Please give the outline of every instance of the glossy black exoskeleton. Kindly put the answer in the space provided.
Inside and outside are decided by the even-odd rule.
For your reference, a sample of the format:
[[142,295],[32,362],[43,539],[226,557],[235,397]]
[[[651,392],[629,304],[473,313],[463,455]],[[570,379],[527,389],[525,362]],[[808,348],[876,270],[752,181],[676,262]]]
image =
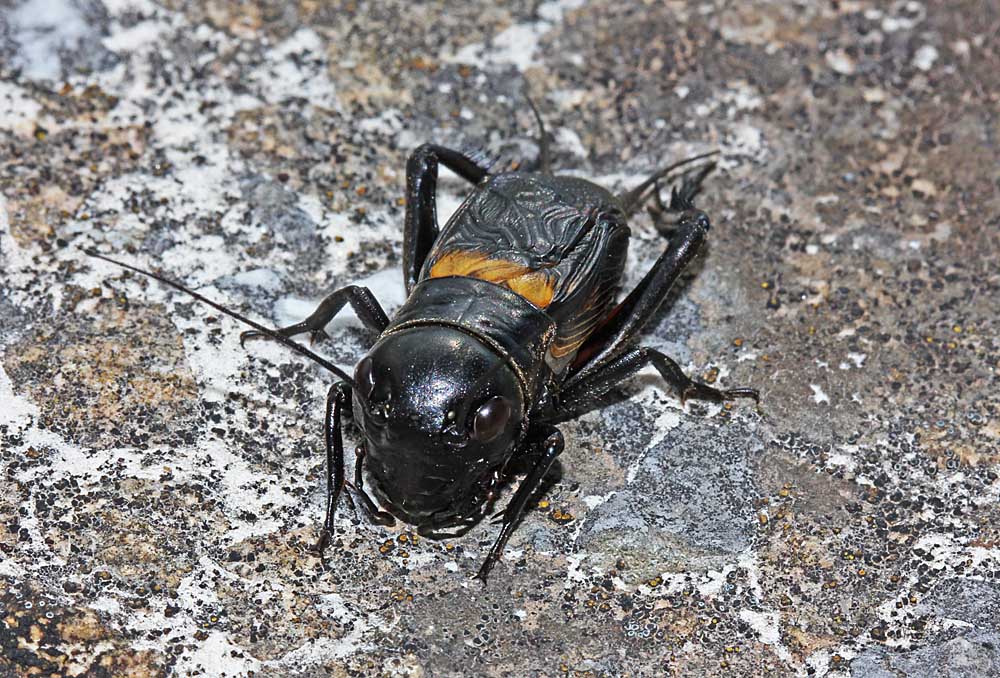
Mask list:
[[[688,378],[674,361],[657,350],[634,346],[638,334],[660,306],[673,282],[698,250],[710,228],[708,216],[692,203],[711,164],[687,176],[666,207],[659,201],[658,182],[670,172],[704,155],[666,167],[632,190],[617,196],[584,179],[550,174],[543,127],[540,171],[493,173],[473,156],[432,144],[418,147],[408,159],[403,254],[406,301],[390,320],[368,288],[350,286],[334,291],[304,322],[272,331],[163,277],[130,267],[182,290],[255,328],[242,336],[267,336],[303,353],[342,378],[330,389],[326,410],[328,504],[319,550],[329,542],[337,499],[345,485],[354,490],[371,519],[385,525],[397,518],[416,526],[421,536],[460,536],[488,513],[514,461],[530,469],[502,513],[502,529],[478,574],[484,582],[565,442],[555,423],[571,417],[620,382],[651,363],[682,400],[691,397],[718,401],[759,395],[752,389],[719,390]],[[627,217],[655,194],[661,210],[678,214],[666,248],[643,279],[621,301],[617,301],[629,240]],[[345,304],[350,304],[364,324],[378,334],[377,341],[357,365],[353,378],[289,338],[307,332],[315,339]],[[439,163],[469,181],[475,187],[442,230],[436,222],[435,196]],[[353,482],[346,481],[341,417],[349,407],[360,436]],[[377,502],[363,488],[363,464],[367,464]]]

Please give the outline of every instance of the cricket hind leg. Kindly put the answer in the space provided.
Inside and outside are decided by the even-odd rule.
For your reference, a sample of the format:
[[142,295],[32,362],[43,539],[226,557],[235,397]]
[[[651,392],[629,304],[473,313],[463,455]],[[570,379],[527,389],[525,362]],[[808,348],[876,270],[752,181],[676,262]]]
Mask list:
[[671,190],[671,196],[669,204],[665,204],[661,196],[659,180],[654,181],[654,189],[652,193],[654,200],[652,204],[647,205],[647,210],[652,218],[655,226],[660,234],[671,238],[675,230],[674,225],[667,220],[668,213],[682,213],[687,210],[694,209],[694,199],[701,190],[704,179],[715,168],[715,162],[708,164],[697,170],[684,176],[680,187],[674,186]]
[[669,245],[638,284],[611,312],[603,323],[597,327],[580,348],[571,369],[571,373],[564,385],[564,389],[569,390],[629,347],[662,304],[674,282],[699,250],[707,234],[707,219],[692,218],[687,220],[682,219],[670,240]]
[[[326,297],[312,314],[303,321],[275,330],[277,334],[290,338],[308,331],[312,344],[321,338],[328,338],[324,328],[342,309],[346,303],[350,305],[366,328],[380,334],[388,324],[389,318],[369,288],[352,285],[337,290]],[[246,331],[240,334],[241,346],[249,339],[268,336],[258,331]]]
[[693,207],[693,200],[710,168],[710,164],[685,180],[679,190],[675,189],[671,201],[672,210],[681,212],[677,225],[670,236],[668,246],[636,286],[608,315],[580,347],[564,387],[568,390],[632,346],[637,336],[659,309],[677,278],[699,251],[710,228],[708,216]]
[[484,159],[433,144],[424,144],[413,151],[408,160],[406,172],[406,201],[403,244],[403,269],[405,288],[407,295],[416,283],[423,265],[439,234],[436,210],[436,193],[438,178],[438,165],[442,164],[472,184],[477,184],[487,176],[489,168]]
[[628,352],[610,361],[560,394],[553,419],[573,416],[595,400],[623,381],[634,375],[647,365],[652,364],[666,383],[671,387],[683,404],[690,398],[716,402],[731,401],[740,398],[750,398],[759,404],[759,392],[751,388],[718,389],[690,378],[674,360],[655,349],[643,347]]

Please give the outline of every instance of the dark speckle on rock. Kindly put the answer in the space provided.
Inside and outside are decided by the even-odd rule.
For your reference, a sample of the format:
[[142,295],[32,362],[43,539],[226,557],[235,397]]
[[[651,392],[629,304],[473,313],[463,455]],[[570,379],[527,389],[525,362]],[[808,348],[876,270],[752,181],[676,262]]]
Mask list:
[[[623,2],[597,0],[440,3],[379,3],[7,0],[0,7],[0,675],[189,676],[547,675],[600,676],[985,676],[998,674],[1000,595],[1000,314],[999,57],[995,2]],[[486,588],[470,581],[497,532],[486,520],[461,538],[433,542],[406,529],[374,527],[346,503],[339,512],[333,545],[322,560],[312,550],[325,498],[322,422],[328,375],[267,341],[239,346],[241,326],[181,295],[80,253],[91,246],[165,273],[268,324],[297,322],[334,288],[363,283],[391,307],[399,307],[405,158],[423,141],[482,151],[503,166],[537,167],[536,128],[522,95],[526,83],[547,121],[555,166],[622,191],[668,161],[710,150],[721,152],[697,202],[712,219],[711,241],[678,283],[642,339],[717,387],[753,386],[762,404],[680,404],[650,369],[609,395],[595,410],[563,424],[567,447]],[[634,217],[625,289],[635,284],[662,250],[671,228],[644,212]],[[372,339],[347,312],[315,349],[350,367]],[[444,173],[437,208],[443,222],[468,187]]]

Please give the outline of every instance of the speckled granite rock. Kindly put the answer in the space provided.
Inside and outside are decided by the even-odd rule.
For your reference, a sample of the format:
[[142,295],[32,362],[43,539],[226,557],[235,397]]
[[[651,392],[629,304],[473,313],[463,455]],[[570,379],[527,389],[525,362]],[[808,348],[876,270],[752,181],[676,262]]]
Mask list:
[[[108,0],[7,0],[0,13],[0,675],[128,676],[521,676],[990,675],[998,670],[1000,314],[1000,62],[994,1],[621,3],[608,0],[438,4],[416,12],[408,2],[355,3]],[[166,272],[271,324],[298,320],[331,288],[362,279],[391,307],[399,304],[402,174],[407,152],[425,139],[488,151],[529,166],[537,152],[533,122],[520,94],[525,73],[554,134],[556,164],[621,189],[666,160],[718,147],[723,153],[701,199],[715,221],[710,244],[646,337],[703,378],[762,389],[763,408],[680,405],[644,373],[607,404],[564,426],[568,444],[557,481],[524,522],[487,589],[469,580],[495,535],[487,524],[447,543],[371,526],[346,507],[339,513],[337,542],[322,562],[311,551],[323,503],[320,421],[328,378],[312,366],[264,342],[241,351],[236,324],[155,284],[81,255],[91,245]],[[340,364],[352,364],[371,338],[347,317],[334,322],[322,351]],[[645,215],[635,220],[628,280],[635,282],[664,244]],[[446,179],[439,209],[454,209],[465,187]]]

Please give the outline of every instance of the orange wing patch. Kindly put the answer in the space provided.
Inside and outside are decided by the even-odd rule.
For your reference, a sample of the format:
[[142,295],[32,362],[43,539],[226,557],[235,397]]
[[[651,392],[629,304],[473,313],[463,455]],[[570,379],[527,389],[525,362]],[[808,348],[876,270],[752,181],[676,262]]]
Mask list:
[[554,295],[554,280],[544,272],[532,270],[528,267],[507,260],[490,258],[488,254],[476,251],[455,250],[444,254],[431,266],[429,277],[434,278],[454,276],[476,278],[503,285],[525,298],[539,308],[546,308],[551,302]]
[[516,293],[527,299],[536,306],[540,308],[546,308],[551,302],[555,292],[553,281],[544,272],[532,271],[510,279],[506,280],[506,286]]
[[529,268],[516,263],[500,259],[491,259],[487,254],[476,251],[453,250],[442,255],[432,266],[429,277],[433,278],[453,276],[472,277],[496,283],[502,283],[510,279],[530,272]]

